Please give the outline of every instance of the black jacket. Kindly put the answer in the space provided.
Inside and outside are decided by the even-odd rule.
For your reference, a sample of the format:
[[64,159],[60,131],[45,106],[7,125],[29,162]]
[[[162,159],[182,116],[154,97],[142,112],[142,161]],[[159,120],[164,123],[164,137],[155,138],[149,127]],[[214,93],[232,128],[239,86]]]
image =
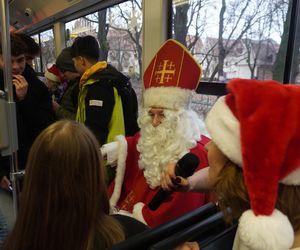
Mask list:
[[[108,135],[108,124],[110,121],[115,102],[114,98],[113,87],[117,89],[122,101],[125,129],[125,136],[133,136],[139,129],[137,124],[138,106],[137,97],[128,78],[109,64],[108,63],[107,68],[90,76],[90,79],[94,79],[98,81],[90,86],[89,87],[85,100],[86,112],[86,120],[85,124],[92,130],[101,144],[105,143]],[[104,105],[101,109],[101,111],[89,107],[89,101],[94,99],[97,100],[103,100]]]
[[[55,121],[55,116],[52,107],[52,103],[50,94],[46,86],[43,82],[38,79],[34,70],[27,64],[22,75],[23,75],[28,83],[28,89],[27,93],[25,97],[22,101],[16,101],[16,114],[17,118],[18,138],[18,143],[19,147],[18,152],[19,169],[25,168],[25,166],[30,147],[35,139],[39,134],[42,130]],[[4,88],[3,73],[1,70],[0,79],[0,89],[3,90]],[[15,97],[15,91],[14,94]]]

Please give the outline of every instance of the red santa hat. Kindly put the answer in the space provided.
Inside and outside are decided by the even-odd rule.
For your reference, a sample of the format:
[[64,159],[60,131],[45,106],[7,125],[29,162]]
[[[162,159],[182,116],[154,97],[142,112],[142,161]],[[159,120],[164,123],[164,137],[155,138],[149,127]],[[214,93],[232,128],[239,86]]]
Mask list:
[[275,208],[279,182],[288,185],[300,185],[300,156],[299,152],[300,144],[300,87],[292,84],[285,85],[272,81],[264,81],[235,79],[228,83],[228,95],[219,99],[208,114],[206,120],[207,127],[212,139],[225,155],[243,169],[244,178],[250,201],[251,209],[243,213],[239,222],[239,235],[241,242],[249,248],[257,250],[276,249],[290,249],[294,239],[294,231],[287,217]]
[[144,84],[145,90],[143,95],[144,97],[144,107],[158,107],[170,109],[188,108],[190,104],[192,91],[196,89],[200,80],[202,71],[200,65],[195,60],[188,50],[184,46],[173,39],[168,39],[162,46],[152,60],[150,64],[145,71],[144,76]]
[[54,63],[51,67],[46,69],[45,72],[45,76],[46,78],[55,82],[61,82],[61,73],[57,66]]

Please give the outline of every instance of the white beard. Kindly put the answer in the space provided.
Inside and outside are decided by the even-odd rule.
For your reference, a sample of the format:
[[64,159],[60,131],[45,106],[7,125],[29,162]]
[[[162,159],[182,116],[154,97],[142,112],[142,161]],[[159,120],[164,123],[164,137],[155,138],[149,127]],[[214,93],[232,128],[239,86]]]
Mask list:
[[174,111],[165,109],[164,112],[165,117],[160,125],[154,128],[151,123],[151,118],[148,113],[148,109],[143,109],[138,121],[141,129],[141,136],[137,145],[137,149],[140,153],[139,165],[140,169],[144,170],[144,176],[151,189],[153,189],[160,185],[160,175],[166,164],[172,161],[178,161],[184,154],[188,153],[191,148],[195,147],[201,136],[201,130],[203,122],[200,120],[195,112],[191,110],[184,110]]

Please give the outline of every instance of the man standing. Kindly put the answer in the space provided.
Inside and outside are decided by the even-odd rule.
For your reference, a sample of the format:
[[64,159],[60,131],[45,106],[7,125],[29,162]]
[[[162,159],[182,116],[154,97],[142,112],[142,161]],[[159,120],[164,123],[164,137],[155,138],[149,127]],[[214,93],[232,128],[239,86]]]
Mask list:
[[56,60],[56,66],[58,67],[67,83],[67,87],[62,96],[59,103],[55,101],[52,101],[53,108],[58,119],[69,119],[74,120],[76,119],[76,115],[78,103],[79,83],[80,78],[80,74],[75,69],[71,54],[71,49],[72,48],[68,47],[64,49],[59,55]]
[[[18,134],[18,142],[19,146],[18,153],[19,168],[21,169],[25,168],[28,152],[33,142],[40,132],[54,121],[55,117],[52,110],[51,99],[45,84],[38,79],[34,71],[26,62],[27,47],[23,40],[19,36],[12,34],[11,37],[11,64],[12,69],[14,93],[16,105],[16,110]],[[0,43],[0,90],[4,90],[4,84],[3,73],[4,63],[2,55],[2,48]],[[2,158],[1,168],[5,166],[7,161]]]
[[100,53],[99,50],[99,45],[96,39],[93,36],[77,37],[76,39],[71,47],[71,52],[76,70],[82,75],[79,84],[79,93],[78,106],[76,118],[77,121],[85,124],[92,130],[101,145],[102,144],[113,141],[116,135],[121,134],[125,135],[126,123],[127,117],[124,116],[123,101],[120,96],[122,89],[126,88],[130,84],[129,79],[106,62],[104,61],[98,62]]
[[[205,195],[200,193],[172,193],[155,209],[148,206],[159,190],[161,174],[167,165],[176,162],[189,152],[194,154],[201,160],[198,169],[207,166],[207,155],[204,146],[209,139],[201,135],[202,123],[195,112],[190,107],[192,90],[196,88],[200,80],[201,74],[201,68],[186,49],[180,44],[173,40],[168,40],[161,48],[155,56],[146,70],[144,76],[144,82],[145,90],[143,96],[143,108],[138,120],[141,131],[134,136],[125,138],[121,136],[117,137],[117,143],[105,145],[102,149],[107,155],[108,162],[114,161],[113,153],[117,156],[116,180],[109,187],[111,205],[121,212],[126,213],[152,227],[171,220],[204,204],[206,200]],[[113,145],[117,147],[117,154],[109,148]]]

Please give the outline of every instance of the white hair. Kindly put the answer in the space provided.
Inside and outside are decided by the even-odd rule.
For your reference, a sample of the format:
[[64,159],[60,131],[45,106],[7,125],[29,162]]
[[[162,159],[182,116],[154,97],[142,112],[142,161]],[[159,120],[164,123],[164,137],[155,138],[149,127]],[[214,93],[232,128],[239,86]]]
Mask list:
[[198,116],[193,110],[186,110],[182,109],[178,110],[172,110],[164,109],[164,118],[159,126],[155,127],[152,126],[152,120],[149,114],[149,108],[144,108],[139,117],[138,122],[141,129],[141,136],[137,145],[137,150],[140,152],[139,167],[144,170],[144,177],[152,189],[160,185],[160,175],[165,165],[171,161],[177,161],[192,148],[195,147],[201,136],[201,130],[203,127],[203,123]]

